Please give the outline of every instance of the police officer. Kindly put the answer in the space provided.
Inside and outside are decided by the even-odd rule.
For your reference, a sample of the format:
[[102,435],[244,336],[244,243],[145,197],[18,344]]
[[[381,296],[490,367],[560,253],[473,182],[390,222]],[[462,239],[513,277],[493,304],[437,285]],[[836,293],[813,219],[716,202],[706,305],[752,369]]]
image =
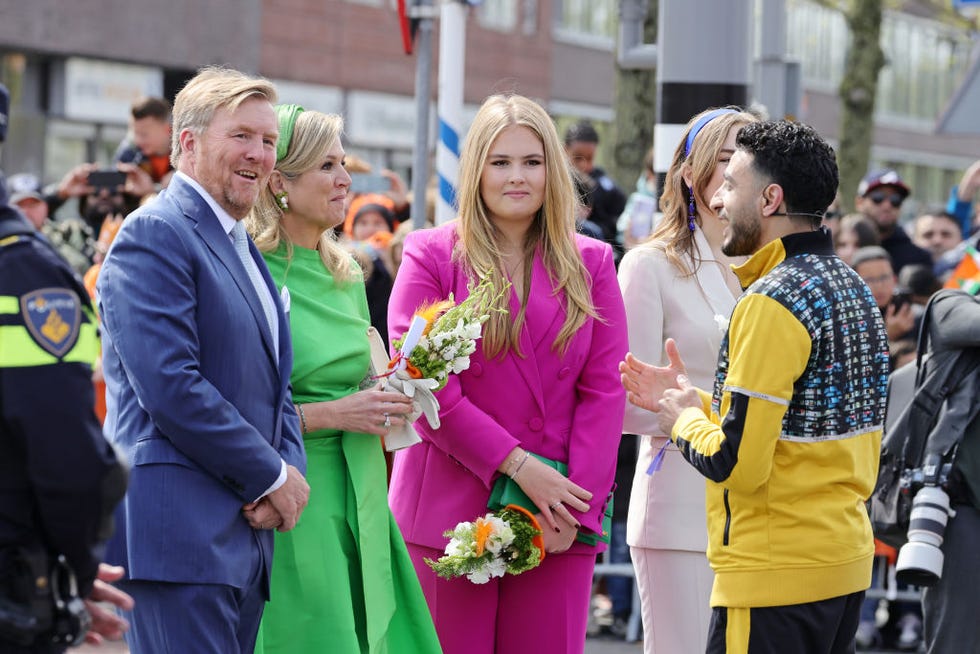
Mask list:
[[[62,652],[69,643],[79,641],[91,617],[82,598],[108,599],[118,603],[118,595],[107,597],[107,586],[98,580],[101,543],[108,537],[109,516],[125,490],[125,471],[103,436],[93,410],[92,365],[100,351],[94,311],[80,280],[23,216],[9,205],[6,188],[0,175],[0,653]],[[0,143],[6,133],[8,97],[6,89],[0,84]],[[108,616],[96,608],[96,618],[104,623]]]

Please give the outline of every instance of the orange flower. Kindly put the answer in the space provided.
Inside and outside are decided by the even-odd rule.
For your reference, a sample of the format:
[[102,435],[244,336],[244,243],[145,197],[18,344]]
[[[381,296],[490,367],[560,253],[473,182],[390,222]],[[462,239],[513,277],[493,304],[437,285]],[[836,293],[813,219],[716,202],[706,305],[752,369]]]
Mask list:
[[421,379],[423,375],[419,369],[410,362],[406,361],[406,370],[411,378],[416,379]]
[[475,542],[477,556],[482,556],[484,552],[486,542],[491,535],[493,534],[494,530],[493,524],[482,518],[477,518],[475,522],[475,534],[474,538]]
[[416,311],[416,315],[426,320],[426,327],[422,335],[427,335],[433,326],[435,322],[440,316],[453,307],[455,303],[449,300],[443,300],[423,305]]

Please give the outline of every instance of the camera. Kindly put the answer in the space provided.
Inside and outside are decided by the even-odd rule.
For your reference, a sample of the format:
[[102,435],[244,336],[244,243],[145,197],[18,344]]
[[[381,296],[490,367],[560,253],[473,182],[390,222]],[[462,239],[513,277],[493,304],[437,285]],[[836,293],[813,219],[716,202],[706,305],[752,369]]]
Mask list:
[[112,169],[101,169],[90,172],[87,180],[89,185],[95,188],[96,194],[102,189],[107,189],[111,195],[120,192],[126,181],[126,173]]
[[927,461],[922,470],[922,477],[927,481],[913,497],[909,521],[908,542],[900,548],[896,564],[896,575],[899,582],[920,586],[932,586],[939,580],[942,574],[944,556],[941,550],[948,518],[955,515],[955,510],[951,509],[949,497],[939,481],[945,481],[944,471],[950,466],[943,466],[937,461]]

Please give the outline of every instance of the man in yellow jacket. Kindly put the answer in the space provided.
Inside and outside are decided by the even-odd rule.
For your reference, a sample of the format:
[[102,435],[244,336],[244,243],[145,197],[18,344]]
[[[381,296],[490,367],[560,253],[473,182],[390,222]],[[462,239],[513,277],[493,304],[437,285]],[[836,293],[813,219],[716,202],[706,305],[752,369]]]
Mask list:
[[708,654],[807,652],[825,654],[852,652],[861,603],[871,577],[873,538],[864,503],[875,485],[883,420],[888,366],[887,338],[879,311],[866,284],[834,254],[829,232],[820,228],[822,213],[834,198],[839,175],[833,150],[809,126],[781,121],[748,125],[739,132],[734,153],[712,205],[727,224],[722,249],[729,256],[749,255],[748,261],[734,269],[746,291],[736,304],[721,345],[713,395],[691,387],[674,344],[667,343],[670,367],[652,367],[628,355],[621,368],[631,403],[660,413],[660,422],[687,460],[707,478],[708,558],[715,572]]

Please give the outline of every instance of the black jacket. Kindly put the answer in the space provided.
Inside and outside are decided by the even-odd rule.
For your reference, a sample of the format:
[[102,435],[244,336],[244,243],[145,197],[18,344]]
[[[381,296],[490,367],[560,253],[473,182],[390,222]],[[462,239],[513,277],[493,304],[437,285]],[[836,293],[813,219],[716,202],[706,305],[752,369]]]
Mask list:
[[51,558],[63,554],[77,575],[83,597],[90,591],[102,554],[100,546],[108,536],[111,512],[125,491],[125,472],[103,435],[93,409],[92,363],[98,353],[98,336],[91,304],[79,278],[19,213],[4,203],[0,205],[0,593],[10,598],[17,579],[17,549],[21,548],[43,548]]

